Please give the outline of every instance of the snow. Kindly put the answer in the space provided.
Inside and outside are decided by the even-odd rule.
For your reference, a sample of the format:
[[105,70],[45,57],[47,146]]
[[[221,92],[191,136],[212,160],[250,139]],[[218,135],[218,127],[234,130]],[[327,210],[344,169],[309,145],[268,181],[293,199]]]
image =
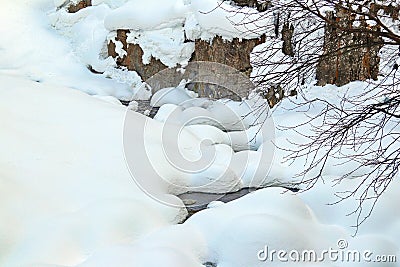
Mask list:
[[[263,18],[257,10],[247,7],[239,8],[229,4],[227,1],[209,0],[192,0],[191,5],[194,15],[204,34],[199,35],[201,39],[207,39],[207,35],[219,35],[228,39],[235,38],[240,38],[247,39],[258,38],[265,33],[266,26],[270,24],[269,20]],[[199,38],[199,36],[191,35],[190,39]],[[257,19],[257,23],[253,22]]]
[[164,88],[158,91],[152,96],[151,100],[150,105],[154,107],[160,107],[165,104],[169,104],[182,105],[186,102],[194,98],[187,92],[187,91],[185,87],[186,83],[182,83],[176,87],[174,87]]
[[184,15],[188,10],[187,6],[184,5],[183,1],[178,1],[172,0],[162,2],[155,0],[142,1],[138,0],[130,0],[120,7],[112,11],[107,17],[104,22],[105,26],[108,30],[126,29],[139,30],[148,30],[160,28],[165,28],[178,25],[184,23]]
[[[103,44],[99,41],[105,32],[95,23],[78,24],[98,32],[82,33],[89,39],[94,39],[86,43],[78,41],[74,44],[82,44],[82,47],[74,49],[71,42],[59,36],[50,25],[51,21],[46,13],[54,8],[52,1],[38,0],[36,1],[23,1],[18,4],[8,2],[2,3],[0,23],[5,29],[0,36],[0,73],[28,77],[32,80],[76,88],[89,94],[112,95],[118,98],[129,98],[131,93],[128,85],[116,82],[100,75],[95,75],[88,70],[85,65],[99,62],[98,58],[97,50],[93,49],[93,53],[87,54],[83,65],[81,55],[87,50],[86,46],[97,48]],[[91,19],[99,21],[95,16]]]
[[[272,249],[314,249],[318,251],[335,246],[339,238],[349,241],[349,249],[367,249],[378,253],[394,255],[400,251],[397,244],[399,221],[395,206],[399,200],[396,191],[398,180],[393,184],[373,214],[370,221],[355,238],[351,236],[351,217],[345,216],[355,202],[349,202],[340,208],[325,205],[334,199],[335,189],[326,184],[317,185],[316,189],[298,195],[273,187],[257,191],[227,204],[210,205],[210,208],[196,214],[183,224],[172,225],[182,220],[185,211],[162,204],[149,197],[134,183],[125,164],[121,140],[122,123],[126,111],[135,129],[131,140],[139,157],[138,149],[140,142],[141,124],[148,123],[146,129],[150,134],[143,139],[149,144],[148,153],[152,158],[159,174],[172,174],[172,170],[163,160],[159,151],[159,139],[163,123],[130,111],[121,106],[104,102],[72,89],[34,82],[26,78],[1,75],[1,83],[12,89],[0,89],[3,129],[0,137],[2,150],[10,152],[0,156],[2,166],[1,187],[1,217],[11,219],[1,222],[1,228],[5,229],[0,240],[0,246],[4,248],[0,261],[3,266],[27,266],[34,263],[62,266],[123,266],[198,266],[207,261],[216,263],[220,266],[264,266],[266,262],[258,260],[257,253],[267,245]],[[227,191],[251,184],[253,173],[257,167],[260,154],[256,151],[245,151],[234,153],[229,145],[221,144],[216,147],[217,156],[208,170],[190,175],[174,174],[176,185],[198,187],[209,192]],[[224,141],[218,128],[207,125],[189,125],[178,140],[185,158],[194,159],[199,156],[196,146],[211,135],[211,139]],[[183,204],[169,194],[175,189],[158,182],[151,184],[158,197]],[[249,160],[244,175],[240,176],[234,167],[224,172],[231,162],[228,155],[233,158],[233,167],[245,157]],[[335,266],[328,260],[318,266]],[[268,148],[268,143],[263,143],[258,151]],[[135,166],[139,169],[144,162],[142,158]],[[171,103],[162,107],[180,108]],[[360,266],[364,265],[351,263],[347,266]],[[275,161],[282,160],[279,153]],[[387,227],[382,229],[383,221]],[[217,177],[217,181],[210,184]]]
[[[337,241],[342,239],[348,242],[349,249],[362,251],[366,249],[377,253],[395,254],[398,250],[395,244],[382,236],[365,234],[352,238],[342,227],[321,223],[310,208],[295,194],[283,193],[283,189],[275,188],[269,188],[254,192],[239,199],[226,204],[220,202],[214,203],[206,210],[195,214],[183,224],[165,227],[146,236],[141,238],[139,242],[130,246],[117,246],[91,256],[82,266],[106,266],[111,262],[117,262],[119,266],[184,266],[189,263],[193,266],[202,266],[201,263],[211,262],[221,266],[237,267],[242,266],[265,266],[269,261],[260,261],[256,255],[267,246],[272,250],[287,249],[300,251],[307,250],[315,250],[318,255],[325,249],[338,249]],[[301,266],[336,266],[337,262],[330,261],[327,256],[324,262],[301,263]],[[275,259],[272,266],[298,266],[299,262],[280,262]],[[365,266],[364,262],[340,262],[340,266]],[[373,266],[380,266],[379,264],[369,263]],[[390,267],[397,265],[388,263]],[[180,260],[175,258],[180,254]],[[148,255],[149,250],[153,253]]]
[[[291,164],[284,160],[288,153],[274,146],[289,148],[306,140],[294,131],[275,127],[274,124],[290,126],[305,121],[307,115],[316,114],[322,107],[316,105],[306,112],[290,110],[299,98],[286,99],[271,113],[263,107],[265,101],[255,98],[237,102],[225,99],[216,101],[198,98],[184,87],[186,83],[156,92],[152,100],[154,106],[161,106],[154,120],[135,112],[139,103],[132,101],[129,107],[123,107],[118,99],[148,99],[152,94],[136,74],[122,69],[114,69],[114,61],[104,56],[104,43],[112,36],[102,23],[126,4],[139,2],[124,0],[95,0],[94,6],[69,15],[63,9],[55,10],[55,6],[63,5],[65,1],[41,0],[22,1],[17,3],[4,2],[0,11],[3,30],[0,36],[0,151],[0,233],[0,266],[77,266],[81,267],[122,266],[146,267],[151,266],[204,266],[207,261],[219,267],[266,266],[295,265],[290,263],[260,261],[256,256],[266,245],[271,249],[301,250],[337,248],[338,239],[347,240],[349,250],[369,250],[376,254],[400,256],[400,216],[397,206],[400,201],[398,176],[382,196],[370,217],[359,229],[357,236],[352,237],[356,215],[347,216],[358,204],[357,195],[335,205],[328,205],[337,200],[336,193],[357,186],[358,179],[347,179],[334,186],[336,178],[355,166],[353,161],[345,164],[339,159],[331,159],[322,179],[310,190],[298,195],[280,187],[299,182],[295,175],[307,165],[300,159]],[[207,28],[207,22],[215,22],[211,14],[193,13],[194,6],[203,11],[216,2],[209,0],[200,7],[198,1],[166,1],[159,3],[176,11],[159,15],[159,21],[140,21],[164,26],[176,23],[170,16],[180,18],[183,9],[191,24],[178,27],[192,30],[192,34],[214,34],[221,29]],[[176,194],[191,191],[224,193],[248,187],[278,186],[258,190],[229,203],[213,202],[183,223],[187,213]],[[365,83],[357,82],[340,88],[333,86],[310,86],[304,91],[310,98],[320,97],[334,104],[345,94],[356,94],[365,88]],[[300,266],[365,266],[364,262],[326,262],[305,263]],[[86,68],[87,64],[105,73],[95,75]],[[370,266],[399,266],[395,263],[380,264],[374,261]],[[310,132],[310,124],[300,128],[302,133]],[[139,3],[150,7],[155,1]],[[178,52],[176,62],[183,62]],[[170,29],[178,33],[176,24]],[[150,29],[153,34],[162,29]]]
[[[0,266],[19,266],[37,262],[64,265],[78,265],[91,253],[111,243],[128,243],[140,236],[156,228],[181,221],[187,213],[181,209],[165,206],[149,198],[136,186],[126,168],[120,136],[125,110],[122,106],[106,103],[78,91],[58,86],[41,84],[17,76],[0,75],[1,84],[5,86],[0,89],[2,131],[0,132],[1,150],[8,152],[0,154],[1,170],[0,217],[9,219],[0,221],[1,234],[0,243],[2,250],[0,258]],[[134,114],[137,120],[144,119],[140,114]]]
[[[121,42],[115,40],[116,30],[121,29],[129,30],[127,42],[139,45],[144,53],[142,59],[144,64],[149,64],[151,57],[159,60],[168,67],[186,67],[194,51],[194,40],[199,39],[211,41],[217,34],[225,39],[238,38],[242,39],[259,38],[264,32],[263,27],[268,21],[260,20],[255,26],[253,20],[259,17],[259,12],[250,8],[240,9],[227,3],[221,3],[215,0],[199,1],[170,0],[166,1],[151,0],[147,1],[135,0],[107,1],[92,1],[93,5],[73,14],[68,14],[64,7],[49,14],[53,25],[58,32],[72,42],[77,57],[84,63],[93,67],[96,71],[103,72],[115,66],[115,61],[105,55],[106,51],[105,46],[107,42],[112,41],[116,44],[116,53],[121,59],[127,52],[123,51]],[[141,81],[137,79],[129,85],[134,87]],[[251,16],[245,16],[241,12],[250,12]],[[55,2],[56,7],[62,2]]]
[[93,95],[93,97],[104,101],[109,103],[118,105],[122,105],[122,103],[116,98],[112,96],[105,96],[97,95]]
[[129,109],[133,111],[137,111],[139,106],[138,102],[134,101],[131,101],[128,106],[128,110]]
[[[181,27],[183,25],[188,32],[187,37],[191,40],[199,38],[209,39],[212,35],[219,35],[228,38],[244,38],[248,39],[260,37],[264,32],[251,23],[255,18],[259,18],[259,13],[255,9],[249,8],[241,9],[225,2],[221,2],[216,0],[193,0],[189,1],[179,0],[171,0],[160,2],[156,0],[143,1],[137,0],[129,0],[125,4],[111,12],[105,19],[105,25],[108,30],[127,29],[131,29],[135,31],[145,31],[169,28]],[[259,21],[257,25],[261,28],[266,21]],[[251,15],[244,15],[247,13]]]
[[[180,194],[189,191],[221,193],[236,191],[250,184],[255,166],[245,172],[247,161],[234,161],[235,157],[232,147],[245,147],[248,139],[239,140],[244,144],[232,144],[228,134],[215,127],[210,128],[209,121],[214,120],[224,127],[231,125],[231,120],[224,124],[224,118],[220,115],[220,120],[201,116],[201,120],[195,120],[189,116],[183,116],[185,111],[192,109],[193,107],[183,110],[172,104],[164,104],[153,120],[149,120],[140,125],[136,120],[130,120],[131,113],[127,113],[127,119],[125,123],[124,146],[131,149],[127,152],[127,160],[135,177],[135,173],[146,173],[152,177],[158,177],[159,182],[166,183],[171,193]],[[165,92],[171,92],[171,88],[158,91],[154,96],[157,101],[168,102],[166,100],[181,101],[168,95],[164,100],[162,97]],[[259,186],[264,183],[267,171],[258,177],[259,183],[254,183],[254,186]],[[153,191],[146,182],[141,179],[137,182],[144,185],[146,191]],[[216,142],[207,132],[214,132],[215,136],[221,138],[223,142]],[[269,158],[273,152],[272,148],[271,151],[260,152],[260,157],[263,153]],[[134,140],[141,140],[144,139],[144,144],[139,144]],[[138,166],[134,163],[141,159],[142,164]],[[178,87],[180,93],[185,93],[185,89]],[[154,170],[150,170],[145,166],[153,166]],[[154,171],[154,175],[150,175],[149,171]],[[160,92],[162,98],[157,98]],[[190,115],[200,115],[194,112]],[[139,152],[143,151],[145,158]],[[196,130],[202,128],[203,132]],[[144,129],[139,131],[136,129]]]
[[152,57],[161,61],[165,65],[169,67],[175,67],[178,63],[182,66],[186,66],[194,51],[195,44],[192,42],[185,42],[185,37],[181,26],[176,28],[166,28],[148,31],[139,31],[137,32],[133,31],[127,35],[127,42],[129,43],[138,44],[144,52],[142,59],[144,64],[149,64]]

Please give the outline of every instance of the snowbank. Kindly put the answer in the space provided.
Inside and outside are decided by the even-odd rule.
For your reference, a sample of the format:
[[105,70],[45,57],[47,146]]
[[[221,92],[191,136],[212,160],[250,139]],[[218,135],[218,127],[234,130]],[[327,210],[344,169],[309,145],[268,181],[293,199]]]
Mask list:
[[[69,16],[74,22],[82,20],[85,15],[89,17],[80,23],[66,35],[70,40],[63,38],[50,26],[51,22],[46,13],[54,9],[53,1],[36,0],[34,1],[25,1],[17,4],[9,2],[2,3],[0,22],[4,30],[0,36],[0,73],[28,77],[32,80],[44,83],[71,87],[91,94],[112,95],[120,99],[129,98],[131,94],[128,84],[120,83],[100,75],[92,74],[85,65],[92,65],[101,70],[110,65],[114,66],[114,60],[100,59],[99,51],[102,47],[108,33],[101,24],[101,19],[107,11],[107,7],[98,7],[95,12],[88,12]],[[64,16],[65,11],[59,11],[60,17]]]
[[189,10],[182,0],[169,0],[165,1],[151,0],[144,1],[136,0],[128,0],[126,3],[115,9],[106,17],[104,22],[105,26],[108,30],[126,29],[139,30],[148,30],[173,27],[184,24],[185,19],[185,15]]
[[[126,167],[121,139],[125,107],[109,104],[78,91],[57,86],[46,85],[18,77],[0,75],[0,79],[3,86],[0,90],[0,115],[3,127],[0,133],[0,150],[8,152],[0,154],[1,173],[0,178],[0,217],[9,219],[0,221],[1,234],[0,243],[2,250],[0,257],[0,266],[20,266],[25,264],[42,263],[74,266],[80,263],[91,253],[111,243],[127,244],[139,237],[162,226],[178,222],[184,218],[187,213],[183,210],[163,205],[151,199],[136,186]],[[164,195],[168,191],[160,185],[154,184],[161,196],[181,204],[180,200],[170,195]],[[134,113],[136,120],[145,120],[144,116]]]
[[[196,99],[185,91],[186,96],[178,101],[172,97],[163,102],[155,121],[120,106],[116,98],[129,98],[132,93],[129,88],[140,80],[135,74],[113,69],[113,62],[104,56],[104,45],[109,31],[103,27],[104,20],[111,19],[124,6],[140,2],[123,0],[93,0],[94,6],[71,15],[61,9],[47,17],[45,13],[66,1],[36,0],[2,3],[0,21],[4,30],[0,36],[0,150],[0,224],[0,265],[9,267],[32,266],[119,266],[147,267],[152,266],[204,266],[207,261],[219,267],[265,266],[270,263],[257,259],[267,244],[270,249],[311,250],[337,249],[339,240],[346,240],[349,250],[369,250],[375,255],[400,255],[399,241],[400,225],[398,179],[394,180],[377,205],[368,221],[360,227],[357,237],[351,237],[355,216],[346,216],[358,204],[357,196],[337,205],[326,205],[336,200],[335,192],[355,186],[358,180],[346,180],[334,188],[333,180],[352,167],[352,162],[337,169],[335,160],[323,175],[325,180],[303,194],[295,195],[280,188],[266,188],[227,204],[216,202],[209,205],[209,209],[196,214],[183,224],[173,225],[182,221],[187,214],[178,198],[173,195],[195,188],[208,192],[227,192],[248,186],[287,185],[296,181],[292,178],[305,167],[303,160],[291,165],[284,161],[286,151],[275,150],[274,158],[263,158],[263,151],[270,152],[274,144],[289,148],[293,141],[304,142],[294,131],[277,129],[275,138],[271,138],[269,125],[261,137],[254,126],[255,116],[247,116],[239,128],[230,116],[241,117],[249,114],[250,103]],[[171,14],[159,14],[160,21],[139,20],[145,23],[166,24],[175,32],[181,31],[205,38],[221,32],[215,23],[224,27],[226,36],[234,37],[225,21],[219,21],[210,13],[204,14],[193,10],[207,11],[215,1],[192,1],[164,1],[158,5],[170,7]],[[293,125],[305,120],[306,114],[318,113],[318,106],[304,114],[282,109],[292,107],[292,103],[286,99],[272,116],[277,124]],[[312,87],[306,94],[324,97],[334,104],[347,88],[328,87]],[[213,153],[207,168],[198,170],[204,152]],[[301,266],[337,266],[338,262],[301,263]],[[364,262],[339,262],[339,266],[365,266]],[[138,181],[147,183],[151,188],[152,198],[145,192]],[[104,75],[93,75],[85,65],[104,71]],[[369,266],[399,266],[394,263],[374,263]],[[121,14],[121,21],[129,23],[131,14]],[[73,89],[105,96],[95,98]],[[155,5],[155,1],[141,1],[140,5]],[[186,172],[182,166],[195,168],[196,172]],[[301,128],[302,133],[310,132],[309,125]],[[355,82],[350,90],[363,88]],[[274,262],[273,267],[289,263]],[[129,139],[131,143],[124,143],[123,137]],[[185,25],[171,24],[184,21]]]
[[[66,10],[62,8],[55,12],[50,13],[51,22],[60,34],[72,41],[72,45],[75,49],[74,53],[83,62],[99,72],[103,72],[114,79],[134,87],[141,81],[133,74],[127,78],[123,79],[111,70],[115,65],[114,60],[105,56],[107,52],[105,46],[107,42],[112,41],[116,44],[116,51],[121,57],[126,53],[122,49],[122,44],[115,40],[115,31],[119,29],[129,30],[127,42],[139,45],[144,53],[142,59],[144,64],[148,64],[151,57],[158,59],[167,67],[183,66],[187,65],[194,51],[194,40],[199,39],[211,41],[217,35],[227,39],[237,38],[244,39],[258,38],[265,33],[265,25],[271,21],[258,19],[256,26],[253,21],[260,16],[259,12],[251,8],[240,8],[227,3],[214,0],[201,1],[173,0],[163,1],[153,0],[145,1],[137,0],[115,1],[100,1],[93,1],[93,5],[70,15]],[[245,15],[246,11],[250,15]]]
[[170,0],[161,2],[156,0],[143,1],[137,0],[130,0],[110,13],[105,19],[105,26],[109,31],[120,29],[130,29],[136,31],[146,31],[167,28],[183,27],[189,34],[185,35],[191,40],[202,38],[208,39],[212,36],[217,35],[227,38],[243,38],[248,39],[260,37],[263,33],[263,27],[270,21],[258,21],[257,26],[253,23],[254,19],[260,18],[259,12],[252,8],[242,8],[236,7],[228,3],[215,0]]
[[[115,246],[95,254],[80,266],[84,267],[101,266],[108,266],[112,263],[121,266],[203,266],[206,262],[225,267],[258,266],[336,266],[339,261],[341,266],[365,266],[364,258],[360,256],[360,262],[341,260],[342,251],[361,251],[370,251],[375,255],[394,255],[399,252],[399,247],[386,236],[382,235],[360,235],[354,238],[340,226],[321,223],[310,208],[302,200],[299,196],[285,192],[278,188],[269,188],[254,192],[239,199],[226,204],[218,203],[205,210],[194,215],[182,225],[164,227],[164,228],[140,239],[137,243],[130,246]],[[307,257],[290,260],[289,255],[290,251],[296,251],[301,254],[305,251],[314,251],[316,256],[314,260],[307,260]],[[279,260],[276,254],[271,254],[272,250],[278,251],[282,250],[287,251],[286,260]],[[322,251],[330,249],[336,251],[337,259],[330,257]],[[397,266],[395,262],[383,264],[368,262],[372,266]],[[345,249],[340,248],[343,244],[348,244]]]
[[[353,231],[349,225],[353,221],[344,214],[358,202],[350,201],[344,206],[327,206],[337,190],[328,184],[320,185],[304,194],[296,195],[279,188],[269,188],[257,191],[230,203],[210,205],[210,209],[198,213],[181,225],[170,225],[182,220],[186,213],[180,209],[164,205],[160,201],[183,205],[176,197],[167,194],[171,189],[162,182],[152,183],[153,193],[157,193],[158,202],[143,192],[133,180],[125,164],[121,139],[123,120],[131,120],[136,127],[131,130],[132,151],[139,159],[134,163],[140,169],[144,162],[140,147],[143,140],[150,146],[147,151],[157,172],[176,179],[174,183],[194,186],[219,176],[221,168],[226,168],[228,157],[257,151],[243,151],[235,154],[229,146],[222,144],[216,146],[217,157],[211,168],[199,174],[186,176],[172,169],[163,158],[159,138],[165,123],[151,120],[139,114],[129,111],[125,114],[125,108],[86,95],[75,90],[33,82],[28,79],[2,75],[0,81],[7,87],[0,90],[0,116],[4,126],[0,134],[0,145],[7,154],[0,155],[1,172],[0,181],[0,217],[9,219],[0,221],[2,232],[0,243],[3,252],[0,257],[0,264],[6,266],[91,266],[188,266],[201,266],[206,262],[212,262],[220,266],[265,266],[268,262],[259,259],[263,249],[314,250],[318,253],[330,248],[337,249],[337,241],[346,240],[349,250],[371,251],[376,255],[398,255],[399,251],[396,233],[400,232],[399,214],[395,212],[398,201],[398,180],[393,183],[372,215],[369,222],[354,239],[351,235]],[[221,132],[201,130],[204,125],[192,125],[182,132],[178,147],[189,160],[199,156],[199,146],[202,138],[207,138],[208,131],[217,141]],[[250,155],[249,172],[259,165],[257,155]],[[364,262],[341,262],[341,266],[364,266]],[[152,134],[143,139],[137,138],[144,129]],[[335,262],[327,260],[316,266],[335,266]],[[227,186],[222,178],[215,185]],[[230,178],[238,177],[233,167]],[[150,180],[152,172],[146,172],[146,180]],[[274,262],[274,267],[288,263]],[[246,184],[245,175],[241,177],[241,183]],[[397,266],[394,262],[384,266]],[[376,262],[370,266],[382,266]],[[259,149],[265,149],[265,143]]]

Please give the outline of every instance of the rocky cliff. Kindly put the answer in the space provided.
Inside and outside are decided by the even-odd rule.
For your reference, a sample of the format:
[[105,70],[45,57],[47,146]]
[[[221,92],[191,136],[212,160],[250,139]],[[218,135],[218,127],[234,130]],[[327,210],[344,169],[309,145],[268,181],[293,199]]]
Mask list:
[[123,46],[122,48],[126,53],[121,57],[117,54],[116,49],[116,45],[114,41],[109,41],[108,46],[108,55],[116,59],[117,64],[120,66],[126,67],[128,70],[135,71],[141,76],[143,80],[147,80],[152,76],[162,70],[168,68],[159,60],[151,57],[149,64],[144,64],[142,59],[143,51],[141,47],[137,44],[127,43],[127,34],[131,31],[127,30],[117,30],[117,35],[115,39],[116,42],[121,42]]
[[[356,27],[355,16],[345,9],[337,9],[327,13],[327,19],[333,21],[342,27],[358,28],[357,30],[348,32],[341,30],[333,24],[326,23],[323,49],[323,53],[316,66],[316,77],[319,85],[334,84],[341,86],[355,80],[377,79],[379,72],[379,52],[382,47],[382,39],[371,32],[380,30],[378,26],[371,26],[363,19]],[[250,54],[254,47],[266,41],[265,36],[255,39],[242,39],[234,38],[230,40],[226,40],[220,36],[216,36],[210,41],[198,39],[184,41],[194,44],[195,49],[189,62],[200,61],[208,61],[221,63],[233,67],[249,77],[252,70],[250,59]],[[144,64],[142,58],[144,53],[140,45],[127,42],[130,29],[120,29],[116,31],[116,37],[108,42],[108,55],[116,59],[118,65],[137,72],[145,81],[155,74],[168,67],[158,59],[153,57]],[[282,26],[282,51],[285,55],[294,56],[295,52],[292,42],[294,33],[294,26],[285,22]],[[260,11],[265,11],[270,5],[270,1],[265,1],[261,4],[256,0],[233,0],[236,5],[256,8]],[[369,9],[373,12],[383,11],[394,19],[398,19],[399,8],[374,5]],[[91,5],[91,0],[84,0],[67,8],[71,13]],[[283,97],[284,93],[272,90],[268,93],[272,99],[278,95]],[[123,54],[118,46],[122,45]],[[272,102],[279,102],[278,98]]]
[[83,0],[75,4],[71,3],[68,6],[68,12],[73,13],[75,13],[82,9],[92,5],[92,4],[91,0]]
[[[255,46],[264,42],[266,37],[264,37],[257,39],[246,39],[240,40],[235,38],[231,41],[224,40],[221,36],[215,36],[211,42],[198,39],[199,40],[194,40],[195,46],[195,50],[190,61],[209,61],[224,64],[234,68],[250,77],[250,75],[252,68],[250,61],[250,54]],[[127,34],[130,30],[118,30],[115,40],[121,42],[123,45],[123,49],[127,53],[121,58],[116,52],[116,44],[111,40],[108,44],[108,54],[116,59],[118,65],[126,67],[129,70],[135,71],[145,80],[160,71],[167,68],[161,61],[152,57],[149,64],[144,64],[142,59],[143,51],[138,44],[127,43]]]
[[[379,52],[382,47],[383,42],[382,38],[373,34],[373,31],[379,31],[379,27],[369,25],[364,18],[357,22],[361,25],[354,26],[355,16],[347,10],[338,8],[335,13],[332,11],[327,13],[327,19],[336,23],[331,24],[327,23],[325,27],[324,45],[323,46],[324,51],[317,65],[316,76],[319,85],[334,84],[341,86],[353,81],[359,80],[363,81],[369,79],[377,79],[379,71]],[[347,32],[339,29],[349,29]]]

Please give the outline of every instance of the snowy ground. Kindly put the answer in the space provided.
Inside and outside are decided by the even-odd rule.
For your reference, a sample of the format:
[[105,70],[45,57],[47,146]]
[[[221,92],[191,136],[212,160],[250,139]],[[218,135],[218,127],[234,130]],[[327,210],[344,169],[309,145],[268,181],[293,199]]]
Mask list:
[[[3,30],[0,36],[0,150],[0,266],[94,266],[145,266],[206,266],[207,262],[219,267],[268,266],[295,265],[291,260],[284,262],[278,258],[262,260],[264,249],[294,251],[314,250],[320,257],[324,250],[342,251],[370,251],[369,260],[379,255],[400,255],[400,212],[396,206],[400,199],[397,189],[400,181],[394,180],[367,222],[361,226],[356,237],[352,237],[355,216],[346,216],[358,204],[355,198],[336,205],[327,205],[335,200],[334,192],[354,186],[357,180],[347,180],[332,188],[332,179],[341,175],[352,165],[331,168],[324,173],[325,183],[318,183],[313,189],[301,194],[295,194],[278,187],[268,187],[226,204],[216,201],[181,224],[187,213],[182,202],[174,195],[194,189],[206,192],[227,192],[250,186],[287,185],[296,181],[293,177],[304,167],[302,161],[291,165],[282,161],[285,151],[271,149],[271,142],[288,147],[290,140],[303,141],[293,132],[266,128],[263,136],[251,126],[256,118],[247,118],[239,128],[228,118],[244,115],[255,102],[247,103],[200,100],[181,88],[173,89],[174,98],[165,97],[160,110],[154,120],[125,108],[112,97],[127,98],[132,97],[131,86],[139,81],[135,74],[113,70],[113,61],[99,56],[109,33],[104,24],[105,17],[110,15],[106,27],[112,28],[123,4],[134,5],[139,1],[94,1],[97,5],[72,15],[62,14],[57,17],[54,2],[47,0],[21,0],[18,4],[3,0],[0,19]],[[284,110],[292,104],[287,100],[273,112],[274,123],[288,125],[304,121],[305,114]],[[325,257],[321,262],[299,262],[296,266],[366,266],[364,254],[359,262],[348,262]],[[309,88],[308,95],[319,94],[335,102],[346,89],[327,86]],[[167,1],[177,10],[176,19],[182,19],[180,1]],[[91,65],[109,74],[95,76],[85,66]],[[400,266],[396,263],[368,262],[368,266]],[[180,158],[169,158],[170,151],[179,151]],[[351,89],[363,88],[361,83],[352,83]],[[208,120],[199,120],[198,113],[207,115]],[[188,161],[196,172],[189,172],[181,167],[189,168]],[[203,162],[204,155],[212,155],[212,160]],[[192,9],[185,11],[185,17],[194,15]],[[215,120],[222,124],[224,131],[214,125]],[[163,22],[173,20],[160,14]],[[195,8],[199,1],[192,1],[191,8]],[[157,1],[148,1],[149,8]],[[249,148],[245,146],[248,140],[252,141]],[[69,27],[60,27],[61,23],[67,23]],[[259,168],[261,162],[266,168]]]

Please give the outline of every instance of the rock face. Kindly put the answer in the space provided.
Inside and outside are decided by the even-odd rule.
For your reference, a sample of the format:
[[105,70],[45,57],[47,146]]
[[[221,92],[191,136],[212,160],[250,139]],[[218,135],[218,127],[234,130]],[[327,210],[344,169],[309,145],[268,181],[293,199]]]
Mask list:
[[116,46],[114,42],[110,41],[108,44],[108,55],[116,59],[117,65],[126,67],[129,70],[135,71],[141,76],[143,80],[146,80],[163,69],[167,68],[161,61],[156,59],[152,57],[149,64],[144,64],[142,60],[143,51],[139,45],[135,44],[127,44],[127,34],[131,31],[127,30],[118,30],[117,33],[116,41],[120,41],[123,45],[123,50],[126,51],[126,55],[121,58],[115,51]]
[[[258,39],[240,40],[236,38],[231,41],[224,40],[221,36],[215,36],[211,43],[203,40],[195,40],[195,50],[190,61],[208,61],[215,62],[227,65],[236,69],[248,76],[250,76],[252,69],[250,62],[250,54],[254,47],[259,44],[265,42],[265,36]],[[162,70],[168,68],[161,61],[152,57],[149,64],[144,64],[142,60],[143,52],[139,45],[135,44],[127,43],[127,35],[130,30],[118,30],[117,33],[116,41],[120,41],[123,45],[123,50],[127,52],[122,58],[115,52],[116,46],[114,42],[110,41],[108,45],[108,54],[116,59],[118,65],[126,67],[129,70],[135,71],[145,80]]]
[[294,50],[293,41],[294,27],[291,23],[289,26],[289,23],[285,23],[283,26],[282,31],[282,38],[283,42],[282,47],[282,51],[285,55],[294,56]]
[[191,61],[208,61],[220,63],[230,66],[249,76],[252,70],[252,67],[250,63],[250,54],[254,48],[256,46],[264,42],[265,42],[265,36],[263,36],[259,39],[255,39],[245,40],[247,39],[240,40],[236,38],[231,41],[222,40],[223,38],[219,36],[213,38],[212,43],[202,40],[195,40],[195,50],[192,56]]
[[[382,46],[382,38],[372,35],[370,31],[379,31],[378,27],[368,25],[366,21],[361,20],[360,24],[357,28],[361,30],[357,32],[344,32],[328,22],[325,27],[325,32],[323,49],[324,51],[317,64],[316,77],[318,81],[318,85],[333,84],[340,86],[344,85],[352,81],[358,80],[377,79],[379,70],[379,65],[380,59],[378,54]],[[330,20],[335,22],[341,28],[352,28],[356,16],[343,9],[337,9],[336,12],[328,12],[326,17]]]
[[76,4],[72,4],[68,6],[68,12],[71,13],[75,13],[82,9],[92,5],[91,0],[82,0]]
[[[373,31],[380,31],[379,26],[368,25],[367,21],[362,19],[357,27],[353,26],[355,21],[355,16],[346,9],[337,8],[334,12],[327,12],[327,19],[333,21],[333,24],[327,23],[325,27],[325,32],[322,55],[318,61],[316,68],[316,77],[319,85],[334,84],[341,86],[356,80],[377,79],[379,72],[379,52],[382,47],[383,39],[373,34]],[[220,36],[215,36],[211,42],[200,40],[186,40],[194,43],[196,47],[189,62],[201,61],[216,62],[230,66],[249,77],[252,70],[250,62],[250,54],[254,47],[266,41],[264,36],[257,39],[244,40],[234,39],[230,41],[225,40]],[[115,41],[111,40],[108,44],[108,55],[116,59],[117,64],[138,73],[143,80],[147,80],[157,73],[168,68],[160,60],[151,57],[149,64],[144,64],[142,59],[143,51],[139,44],[127,43],[127,34],[131,31],[124,29],[117,30]],[[295,53],[293,42],[294,26],[285,22],[282,28],[282,53],[293,57]],[[399,19],[400,7],[371,4],[370,11],[374,14],[382,11],[389,17],[393,19]],[[266,11],[271,5],[271,1],[265,1],[261,3],[256,0],[232,0],[238,6],[257,8],[260,11]],[[269,99],[271,107],[281,100],[285,95],[278,85],[270,88],[265,97]],[[68,6],[68,12],[76,12],[92,4],[90,0],[83,0],[76,4]],[[228,95],[223,90],[209,89],[210,85],[192,85],[195,91],[205,91],[218,92],[218,97]],[[121,42],[124,55],[120,55],[116,52],[117,48],[115,42]],[[357,31],[346,32],[339,28],[357,28]],[[275,28],[275,35],[279,35],[279,27]],[[279,16],[276,24],[279,26]],[[296,93],[290,92],[290,96]]]
[[260,2],[256,0],[233,0],[234,3],[239,6],[243,6],[255,8],[259,11],[262,12],[267,10],[272,5],[271,1]]
[[239,6],[240,6],[257,7],[259,3],[258,2],[257,0],[234,0],[233,2]]

